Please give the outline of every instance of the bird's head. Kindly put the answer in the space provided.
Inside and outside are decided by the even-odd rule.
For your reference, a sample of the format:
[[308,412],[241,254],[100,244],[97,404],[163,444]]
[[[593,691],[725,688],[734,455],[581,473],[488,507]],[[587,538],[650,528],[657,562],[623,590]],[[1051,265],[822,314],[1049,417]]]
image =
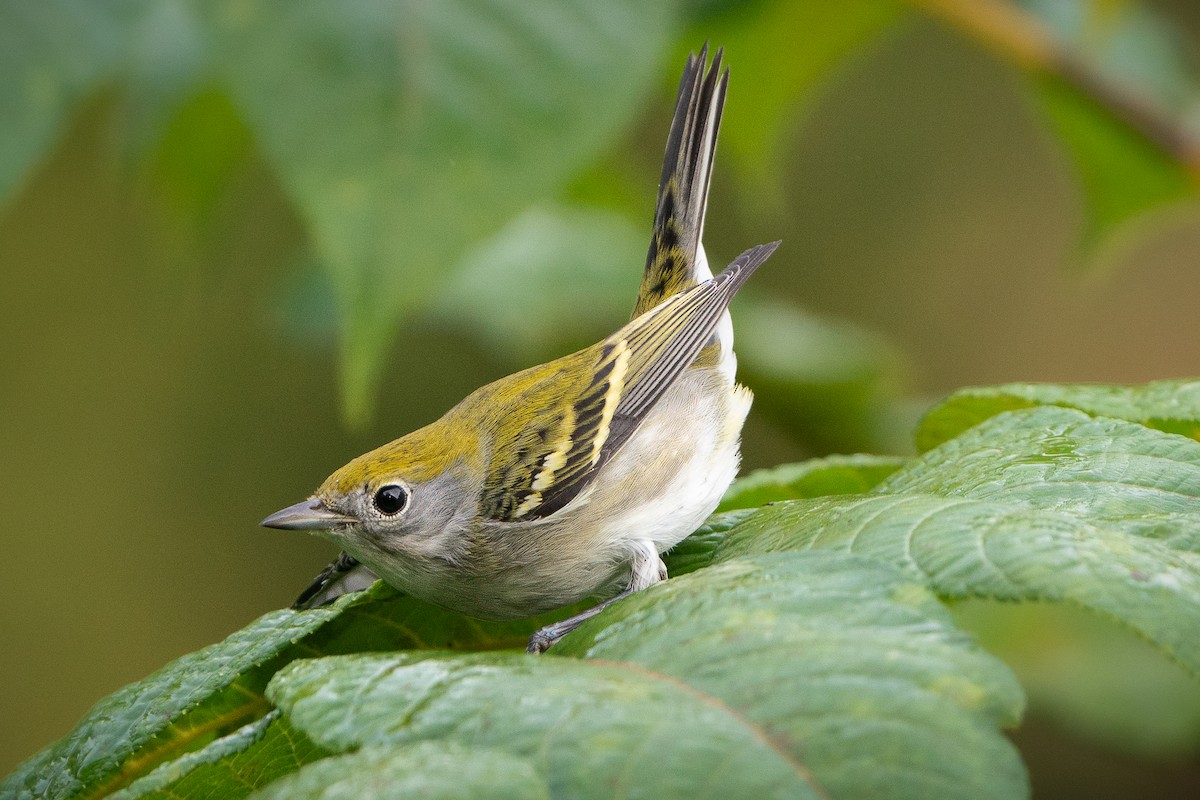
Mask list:
[[366,540],[385,550],[397,550],[404,539],[427,538],[445,530],[448,522],[463,510],[466,501],[474,501],[470,488],[478,464],[478,447],[469,440],[454,436],[454,427],[444,419],[358,457],[331,474],[310,498],[274,513],[260,523],[266,527],[290,530],[306,530],[339,543],[352,552],[360,550],[352,544]]

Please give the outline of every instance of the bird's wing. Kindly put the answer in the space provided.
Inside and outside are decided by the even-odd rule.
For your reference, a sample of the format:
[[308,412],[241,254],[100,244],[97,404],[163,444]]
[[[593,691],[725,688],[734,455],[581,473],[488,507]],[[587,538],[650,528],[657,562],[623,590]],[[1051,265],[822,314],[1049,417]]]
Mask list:
[[[717,277],[676,295],[631,322],[596,346],[566,358],[590,360],[590,380],[570,387],[571,403],[556,402],[564,410],[559,414],[533,414],[534,421],[518,430],[517,440],[500,449],[508,457],[491,459],[480,508],[484,518],[507,522],[529,521],[546,517],[563,508],[589,485],[601,467],[629,439],[656,403],[703,348],[737,290],[777,247],[778,242],[748,249]],[[548,398],[563,397],[552,385],[556,375],[576,375],[579,370],[561,370],[553,362],[542,369],[546,377],[523,393],[513,406],[540,407]]]

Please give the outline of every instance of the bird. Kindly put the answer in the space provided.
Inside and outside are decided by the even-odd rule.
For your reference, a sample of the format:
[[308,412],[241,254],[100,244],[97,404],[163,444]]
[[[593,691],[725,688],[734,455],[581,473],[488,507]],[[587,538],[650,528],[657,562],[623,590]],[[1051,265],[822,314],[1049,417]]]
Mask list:
[[688,56],[679,87],[661,173],[650,246],[631,321],[594,345],[482,386],[434,422],[356,458],[331,474],[309,498],[265,518],[262,526],[312,532],[340,546],[343,551],[296,600],[295,608],[310,608],[369,585],[377,576],[403,593],[474,618],[499,620],[527,618],[595,597],[609,598],[532,634],[527,650],[540,654],[609,605],[668,578],[662,554],[693,532],[714,510],[739,469],[741,430],[752,403],[752,392],[737,382],[729,302],[780,242],[748,248],[714,278],[701,240],[718,134],[730,77],[719,48],[709,65],[708,45]]

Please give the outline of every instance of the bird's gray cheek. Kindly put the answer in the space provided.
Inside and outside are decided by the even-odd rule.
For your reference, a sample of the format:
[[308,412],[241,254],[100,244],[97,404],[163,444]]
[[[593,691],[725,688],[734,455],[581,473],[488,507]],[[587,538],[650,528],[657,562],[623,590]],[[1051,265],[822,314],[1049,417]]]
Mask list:
[[360,530],[359,537],[363,544],[378,551],[392,555],[404,555],[412,549],[414,540],[418,537],[419,528],[414,524],[414,520],[406,516],[404,520],[388,525],[363,526]]

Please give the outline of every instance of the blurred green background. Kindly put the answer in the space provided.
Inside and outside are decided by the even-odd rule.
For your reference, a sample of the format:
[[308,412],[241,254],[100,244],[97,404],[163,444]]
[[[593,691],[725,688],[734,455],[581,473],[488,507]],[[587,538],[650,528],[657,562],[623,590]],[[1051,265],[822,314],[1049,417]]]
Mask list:
[[[675,86],[686,53],[708,40],[724,47],[733,74],[708,217],[707,252],[718,265],[759,241],[785,243],[733,307],[744,376],[758,395],[743,447],[747,469],[837,451],[909,452],[908,429],[929,400],[960,385],[1025,380],[1128,382],[1200,374],[1198,150],[1166,153],[1061,80],[1062,69],[1029,63],[988,33],[989,13],[1011,11],[1130,95],[1150,97],[1153,114],[1191,143],[1200,117],[1200,8],[1192,2],[783,2],[655,4],[319,2],[3,2],[0,12],[0,192],[0,478],[7,510],[8,607],[0,620],[0,772],[61,735],[98,698],[290,601],[335,552],[317,539],[255,527],[260,517],[302,498],[344,460],[431,420],[479,384],[599,338],[625,320],[637,289]],[[1018,670],[1031,697],[1027,724],[1017,733],[1039,797],[1185,796],[1200,783],[1200,691],[1172,665],[1102,619],[971,603],[961,619]]]

